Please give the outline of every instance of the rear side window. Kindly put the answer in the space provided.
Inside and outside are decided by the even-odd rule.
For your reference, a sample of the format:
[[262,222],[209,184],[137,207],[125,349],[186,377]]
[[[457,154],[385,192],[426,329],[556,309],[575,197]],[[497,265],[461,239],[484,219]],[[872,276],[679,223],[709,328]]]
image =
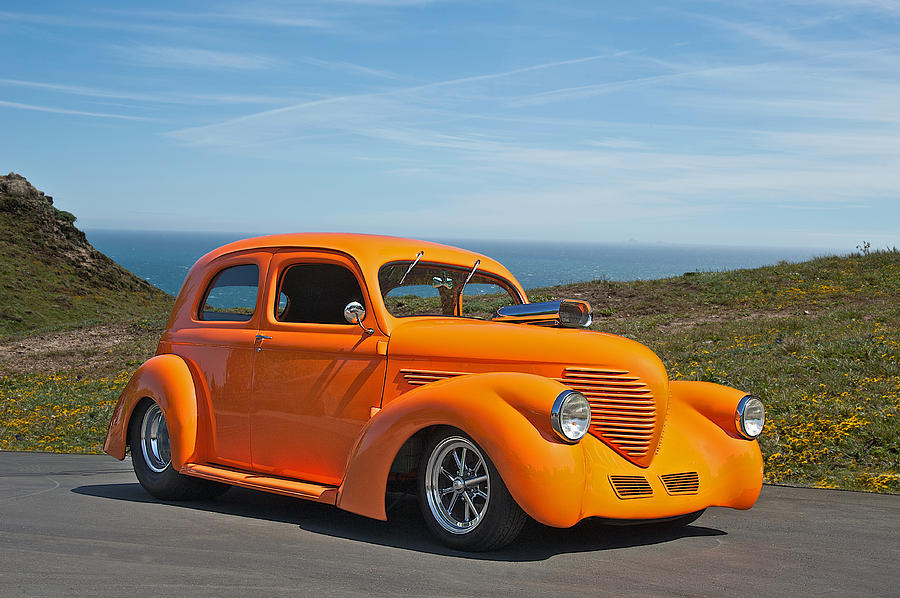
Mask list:
[[365,304],[360,286],[354,274],[348,268],[334,264],[296,264],[287,268],[282,275],[279,287],[278,303],[275,307],[276,319],[281,322],[330,324],[348,324],[343,314],[347,304],[354,301]]
[[259,267],[255,264],[248,264],[228,267],[220,271],[212,281],[203,300],[198,316],[200,320],[211,321],[229,321],[244,322],[250,320],[255,310],[258,292]]

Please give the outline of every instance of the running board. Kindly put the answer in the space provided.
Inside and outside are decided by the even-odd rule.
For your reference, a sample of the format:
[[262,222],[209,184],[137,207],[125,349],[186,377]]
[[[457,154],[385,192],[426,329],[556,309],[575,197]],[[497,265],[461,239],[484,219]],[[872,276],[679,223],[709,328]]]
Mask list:
[[188,463],[181,468],[180,473],[256,490],[260,490],[335,505],[337,496],[337,487],[320,485],[283,478],[267,476],[218,466]]

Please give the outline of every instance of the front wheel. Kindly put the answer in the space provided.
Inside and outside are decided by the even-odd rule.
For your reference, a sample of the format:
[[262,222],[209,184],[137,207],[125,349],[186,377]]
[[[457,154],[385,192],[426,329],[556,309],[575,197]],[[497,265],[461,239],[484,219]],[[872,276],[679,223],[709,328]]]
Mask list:
[[180,474],[176,471],[171,462],[171,447],[167,424],[163,411],[156,402],[145,398],[134,410],[129,425],[128,436],[133,468],[140,484],[149,493],[160,500],[185,500],[210,498],[221,495],[229,489],[229,485]]
[[468,437],[457,430],[448,429],[434,435],[423,453],[418,476],[418,493],[420,508],[429,529],[441,542],[455,549],[474,551],[497,550],[513,541],[522,529],[527,517],[511,496],[499,474],[487,455]]

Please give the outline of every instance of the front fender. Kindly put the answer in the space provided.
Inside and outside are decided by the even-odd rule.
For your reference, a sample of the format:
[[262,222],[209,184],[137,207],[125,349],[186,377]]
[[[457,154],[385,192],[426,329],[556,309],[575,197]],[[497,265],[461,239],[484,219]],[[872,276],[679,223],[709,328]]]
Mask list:
[[170,354],[156,355],[143,364],[132,377],[119,398],[104,443],[104,451],[120,460],[124,459],[127,441],[128,424],[135,406],[144,398],[151,398],[163,409],[170,437],[172,463],[176,470],[193,460],[197,447],[197,402],[194,381],[187,364],[181,357]]
[[419,387],[390,402],[370,420],[363,430],[348,464],[347,472],[338,493],[337,506],[348,511],[382,520],[386,519],[384,499],[388,474],[394,458],[407,440],[415,433],[429,426],[444,425],[455,427],[469,435],[487,454],[496,467],[512,496],[524,511],[539,522],[558,527],[570,527],[580,519],[585,478],[585,464],[582,446],[563,443],[555,436],[550,425],[549,415],[554,399],[567,387],[545,377],[520,373],[488,373],[462,376]]
[[727,435],[737,439],[744,439],[737,428],[735,422],[735,414],[739,401],[748,394],[733,388],[713,383],[694,381],[671,381],[669,385],[671,397],[675,400],[684,403],[720,427]]

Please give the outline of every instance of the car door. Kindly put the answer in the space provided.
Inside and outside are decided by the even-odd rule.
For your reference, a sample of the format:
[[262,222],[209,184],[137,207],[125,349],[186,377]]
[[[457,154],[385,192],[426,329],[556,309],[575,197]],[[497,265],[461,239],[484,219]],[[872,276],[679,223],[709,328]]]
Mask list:
[[261,315],[264,284],[272,252],[257,250],[224,256],[209,266],[207,276],[198,286],[198,292],[191,308],[190,322],[180,328],[170,339],[172,352],[182,356],[192,367],[198,382],[198,400],[202,401],[201,410],[209,413],[209,445],[207,451],[209,461],[244,469],[250,469],[250,403],[256,339]]
[[[251,451],[254,471],[334,485],[342,481],[347,460],[363,426],[370,419],[373,407],[380,407],[384,382],[386,357],[379,354],[379,341],[387,340],[378,328],[361,272],[353,260],[342,254],[323,251],[284,250],[275,254],[269,266],[266,301],[259,332],[264,338],[259,344],[254,370],[251,412]],[[356,324],[347,323],[343,315],[346,304],[356,300],[367,309],[363,325],[373,330],[369,334]]]

